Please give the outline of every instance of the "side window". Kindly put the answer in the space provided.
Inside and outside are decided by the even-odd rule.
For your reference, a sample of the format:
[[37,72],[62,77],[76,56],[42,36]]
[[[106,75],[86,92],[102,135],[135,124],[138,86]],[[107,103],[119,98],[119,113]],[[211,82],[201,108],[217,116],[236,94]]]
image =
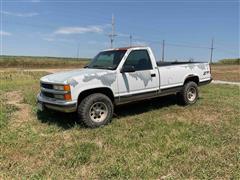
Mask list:
[[148,70],[152,69],[152,66],[150,58],[148,53],[147,50],[135,50],[131,52],[128,56],[124,64],[125,67],[125,65],[134,66],[135,70],[138,71],[144,70]]

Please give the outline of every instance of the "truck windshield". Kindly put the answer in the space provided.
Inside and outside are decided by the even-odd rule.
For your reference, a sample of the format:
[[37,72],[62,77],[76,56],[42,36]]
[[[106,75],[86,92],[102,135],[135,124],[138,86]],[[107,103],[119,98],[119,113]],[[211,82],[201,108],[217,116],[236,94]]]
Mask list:
[[126,52],[126,50],[113,50],[109,51],[105,51],[101,52],[96,56],[93,59],[90,63],[90,64],[86,66],[86,68],[103,69],[108,69],[112,70],[116,69],[120,62]]

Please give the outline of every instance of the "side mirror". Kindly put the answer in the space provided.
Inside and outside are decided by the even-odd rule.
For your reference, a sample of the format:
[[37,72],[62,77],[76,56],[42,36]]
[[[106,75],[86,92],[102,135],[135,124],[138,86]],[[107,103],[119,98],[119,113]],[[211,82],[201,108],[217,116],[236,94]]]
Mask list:
[[124,65],[121,70],[121,73],[130,72],[135,72],[135,67],[131,65]]

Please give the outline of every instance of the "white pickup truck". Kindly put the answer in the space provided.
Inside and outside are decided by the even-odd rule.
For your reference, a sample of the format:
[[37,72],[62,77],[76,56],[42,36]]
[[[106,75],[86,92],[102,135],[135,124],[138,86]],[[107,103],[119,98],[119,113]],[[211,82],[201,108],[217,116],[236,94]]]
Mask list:
[[52,74],[42,77],[40,81],[41,91],[37,96],[39,110],[50,109],[65,112],[77,112],[79,117],[87,127],[97,127],[105,125],[111,121],[114,109],[114,106],[135,101],[157,97],[172,94],[178,95],[184,104],[194,104],[198,98],[198,86],[209,83],[212,81],[209,63],[191,62],[157,62],[150,47],[128,47],[126,48],[111,49],[100,52],[87,66],[82,69]]

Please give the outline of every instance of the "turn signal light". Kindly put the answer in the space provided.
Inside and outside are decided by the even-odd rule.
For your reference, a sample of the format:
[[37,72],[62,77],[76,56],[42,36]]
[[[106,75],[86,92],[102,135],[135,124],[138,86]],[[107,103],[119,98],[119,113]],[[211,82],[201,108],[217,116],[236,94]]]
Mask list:
[[71,94],[64,94],[64,99],[68,101],[72,100],[71,99]]
[[64,85],[64,91],[70,91],[70,85]]

